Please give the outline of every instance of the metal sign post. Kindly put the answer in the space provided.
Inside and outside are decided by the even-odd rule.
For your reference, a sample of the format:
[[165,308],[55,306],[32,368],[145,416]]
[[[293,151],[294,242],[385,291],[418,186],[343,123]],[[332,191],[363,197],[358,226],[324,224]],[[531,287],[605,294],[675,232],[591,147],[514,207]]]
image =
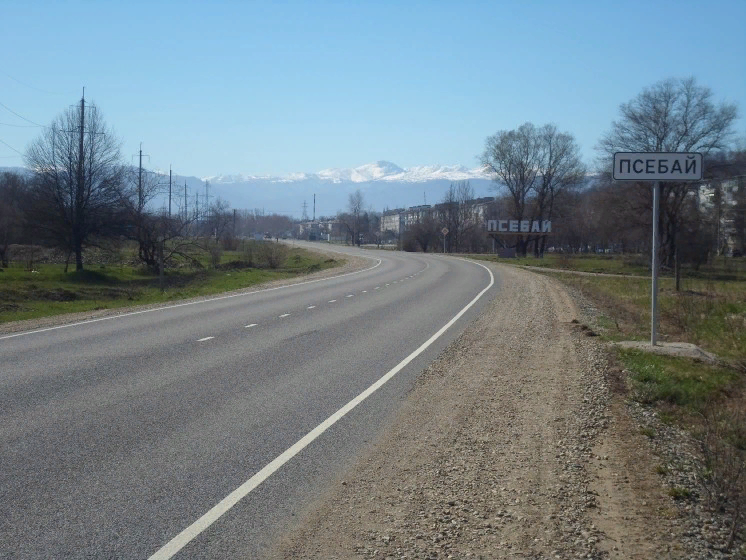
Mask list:
[[441,232],[443,235],[443,252],[445,255],[446,251],[446,236],[449,232],[448,228],[444,227],[441,231]]
[[658,315],[657,295],[658,291],[658,269],[659,233],[658,229],[660,200],[660,181],[683,182],[698,181],[702,180],[703,166],[703,157],[701,153],[662,152],[634,153],[616,152],[614,158],[612,177],[616,181],[633,181],[637,182],[648,181],[654,182],[653,194],[652,245],[651,274],[652,280],[651,293],[651,346],[657,345]]
[[658,228],[659,214],[660,184],[657,180],[654,185],[653,194],[652,249],[652,285],[651,308],[651,345],[655,346],[657,342],[657,316],[658,312],[657,305],[658,283],[658,257],[659,243]]

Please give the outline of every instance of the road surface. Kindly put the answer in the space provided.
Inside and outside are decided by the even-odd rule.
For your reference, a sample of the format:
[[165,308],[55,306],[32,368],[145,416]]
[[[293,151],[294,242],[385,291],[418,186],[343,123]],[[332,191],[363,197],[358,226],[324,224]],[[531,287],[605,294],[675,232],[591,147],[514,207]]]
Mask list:
[[[499,287],[499,279],[478,263],[431,255],[338,249],[371,257],[369,268],[355,273],[268,290],[38,331],[0,336],[0,558],[260,558],[271,544],[384,427],[421,370],[460,333]],[[386,376],[380,388],[370,386]]]

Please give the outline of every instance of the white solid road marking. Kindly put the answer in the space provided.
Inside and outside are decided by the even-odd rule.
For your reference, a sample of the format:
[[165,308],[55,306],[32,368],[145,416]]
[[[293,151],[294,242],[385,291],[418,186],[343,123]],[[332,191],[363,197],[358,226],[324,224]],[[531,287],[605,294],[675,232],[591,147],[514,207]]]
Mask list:
[[374,383],[313,429],[302,438],[233,491],[196,521],[185,529],[150,557],[150,560],[169,560],[192,540],[205,530],[270,476],[358,405],[366,399],[429,347],[475,304],[494,284],[494,277],[490,269],[479,263],[473,263],[487,270],[490,276],[490,283],[480,292],[458,313],[418,348]]
[[203,339],[198,339],[197,342],[202,342],[207,341],[215,338],[211,336],[208,337],[202,338]]
[[307,309],[313,309],[317,306],[314,305],[310,305],[312,306],[308,306]]
[[329,300],[328,304],[329,303],[333,303],[337,301],[336,299],[332,300]]
[[[302,285],[320,282],[362,273],[372,270],[381,265],[382,259],[377,259],[378,262],[373,266],[368,268],[331,277],[312,280],[281,286],[236,294],[221,296],[203,300],[177,304],[127,313],[61,325],[7,335],[0,336],[0,340],[66,328],[92,323],[122,318],[135,315],[200,304],[208,302],[237,297],[251,295],[258,293],[280,290]],[[333,252],[342,253],[338,251],[330,251]]]
[[257,326],[257,324],[253,323],[251,324],[249,324],[245,326],[245,328],[249,328]]
[[280,314],[279,318],[283,318],[289,316],[290,314],[291,313],[286,313],[281,315]]

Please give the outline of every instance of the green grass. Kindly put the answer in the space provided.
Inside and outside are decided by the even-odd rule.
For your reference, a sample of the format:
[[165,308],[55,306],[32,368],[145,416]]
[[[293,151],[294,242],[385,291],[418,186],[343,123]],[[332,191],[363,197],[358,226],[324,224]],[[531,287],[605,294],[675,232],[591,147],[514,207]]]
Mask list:
[[531,256],[507,259],[502,259],[492,255],[471,255],[473,258],[518,265],[545,268],[550,268],[586,272],[631,275],[649,275],[649,262],[639,255],[615,255],[546,253],[541,259]]
[[[634,254],[589,254],[547,253],[541,258],[536,258],[532,256],[518,258],[504,259],[499,258],[494,255],[470,255],[472,258],[517,265],[595,273],[629,275],[650,276],[650,255]],[[683,266],[681,272],[682,278],[691,278],[727,281],[735,280],[746,281],[746,258],[725,258],[719,257],[709,264],[704,264],[696,270],[690,266]],[[661,277],[673,277],[673,270],[661,270]]]
[[682,500],[687,499],[691,496],[691,492],[689,489],[682,487],[671,487],[668,491],[669,496],[670,496],[675,500]]
[[726,395],[735,388],[740,379],[739,374],[732,369],[709,365],[686,358],[652,354],[644,351],[631,349],[619,349],[618,354],[621,361],[631,374],[630,379],[636,400],[645,403],[664,403],[686,408],[691,412],[700,412],[705,405]]
[[[680,290],[676,292],[674,278],[664,276],[659,279],[659,332],[662,340],[673,340],[693,343],[724,358],[746,363],[746,258],[718,258],[711,264],[701,266],[698,271],[683,269]],[[470,255],[472,258],[508,264],[525,264],[546,268],[558,268],[583,272],[603,272],[617,276],[595,276],[575,275],[548,271],[544,272],[577,289],[597,304],[601,313],[598,322],[599,331],[608,340],[644,340],[650,338],[651,283],[649,278],[634,278],[636,274],[649,275],[639,256],[583,254],[579,255],[547,254],[542,260],[532,257],[513,259],[500,259],[492,255]]]
[[[125,266],[90,266],[82,271],[65,273],[63,264],[37,264],[33,273],[20,266],[12,266],[0,272],[0,323],[11,321],[37,318],[73,312],[118,308],[136,305],[166,302],[245,288],[272,280],[289,278],[340,265],[343,261],[328,258],[297,248],[289,249],[285,262],[275,269],[246,268],[240,262],[244,257],[244,253],[226,251],[222,256],[219,268],[197,269],[185,266],[166,270],[164,292],[160,290],[158,276],[141,267]],[[210,260],[208,255],[199,255],[199,260],[205,264]]]
[[[682,290],[676,293],[673,278],[662,278],[659,283],[659,333],[662,340],[673,340],[693,343],[724,358],[740,361],[746,360],[746,280],[715,281],[689,278],[682,280]],[[647,340],[650,335],[651,284],[647,279],[623,277],[595,277],[557,273],[548,273],[559,280],[577,289],[597,304],[602,314],[598,322],[602,336],[609,340]]]

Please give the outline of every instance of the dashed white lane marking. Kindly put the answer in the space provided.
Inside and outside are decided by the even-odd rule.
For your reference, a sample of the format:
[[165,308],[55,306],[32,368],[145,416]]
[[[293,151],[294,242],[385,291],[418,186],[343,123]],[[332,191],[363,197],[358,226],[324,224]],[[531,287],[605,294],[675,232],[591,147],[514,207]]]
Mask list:
[[362,290],[361,294],[362,293],[367,293],[367,290]]
[[377,286],[373,289],[377,290],[380,289],[380,286]]
[[313,309],[317,306],[314,305],[310,305],[312,306],[308,306],[307,309]]
[[281,315],[280,314],[279,318],[283,318],[289,316],[290,314],[291,313],[286,313]]
[[385,286],[389,286],[391,284],[387,283],[386,282]]
[[354,297],[354,294],[350,294],[344,297],[348,298]]
[[207,341],[215,338],[211,336],[208,337],[202,338],[203,339],[198,339],[197,342],[202,342]]
[[332,299],[334,300],[329,300],[328,303],[333,303],[337,301],[336,299]]
[[459,312],[425,342],[379,379],[309,432],[303,437],[229,494],[207,512],[152,555],[149,560],[168,560],[178,553],[182,548],[204,531],[275,472],[299,453],[337,422],[376,391],[429,347],[474,305],[494,284],[494,275],[487,267],[478,263],[474,263],[488,271],[490,278],[489,284],[481,291]]
[[257,324],[255,323],[251,323],[253,324],[249,324],[244,327],[246,328],[251,328],[257,326]]

